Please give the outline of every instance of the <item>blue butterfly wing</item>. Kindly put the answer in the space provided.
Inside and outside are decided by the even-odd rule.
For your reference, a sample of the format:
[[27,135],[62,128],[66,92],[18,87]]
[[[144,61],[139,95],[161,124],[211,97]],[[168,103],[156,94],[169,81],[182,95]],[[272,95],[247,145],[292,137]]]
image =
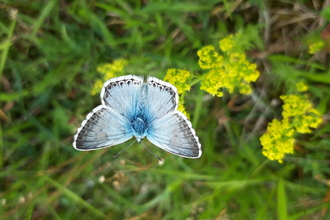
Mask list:
[[74,137],[73,147],[79,150],[94,150],[112,146],[125,142],[133,136],[131,129],[128,125],[127,119],[125,117],[102,105],[100,105],[87,115],[80,128],[78,128],[77,132]]
[[187,119],[185,115],[179,111],[175,111],[168,114],[163,117],[156,119],[151,123],[147,136],[147,138],[150,142],[164,150],[176,155],[183,157],[190,158],[198,158],[202,155],[201,145],[196,135],[195,131],[192,127],[191,122]]
[[198,158],[202,155],[201,145],[191,124],[184,114],[177,110],[178,102],[178,96],[177,89],[171,84],[158,79],[154,77],[148,77],[148,84],[146,104],[147,108],[146,114],[150,120],[148,131],[146,136],[149,141],[162,149],[178,156],[190,158]]
[[145,100],[146,109],[146,113],[148,117],[151,121],[155,119],[163,117],[167,114],[176,110],[178,105],[178,96],[177,89],[171,84],[158,79],[154,77],[148,77],[147,84],[148,82],[147,97]]
[[132,75],[123,76],[111,79],[104,83],[100,96],[102,104],[113,110],[118,113],[127,117],[127,118],[131,118],[135,113],[142,95],[143,77],[140,77]]

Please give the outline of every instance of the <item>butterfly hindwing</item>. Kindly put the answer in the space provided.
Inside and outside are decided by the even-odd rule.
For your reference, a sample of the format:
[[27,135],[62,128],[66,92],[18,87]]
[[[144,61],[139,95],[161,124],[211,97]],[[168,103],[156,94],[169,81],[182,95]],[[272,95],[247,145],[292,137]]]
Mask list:
[[147,139],[155,145],[166,151],[179,156],[189,158],[199,158],[202,152],[201,149],[201,145],[196,135],[195,131],[192,127],[191,123],[184,114],[178,111],[173,112],[161,118],[154,120],[150,127],[147,137]]
[[133,137],[132,132],[128,125],[126,118],[110,109],[102,105],[100,105],[87,115],[81,126],[78,130],[74,138],[73,146],[78,150],[94,150],[103,148],[119,144],[124,142]]

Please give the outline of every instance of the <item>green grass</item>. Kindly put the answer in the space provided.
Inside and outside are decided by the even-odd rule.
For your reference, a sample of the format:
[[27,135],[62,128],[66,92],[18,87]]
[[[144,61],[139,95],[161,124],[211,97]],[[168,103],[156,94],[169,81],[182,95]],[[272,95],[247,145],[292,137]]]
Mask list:
[[[295,5],[278,1],[246,1],[242,2],[209,0],[201,1],[120,1],[35,1],[28,2],[22,1],[5,1],[0,10],[0,168],[0,219],[260,219],[330,219],[328,185],[329,174],[329,96],[329,61],[324,51],[314,55],[309,54],[304,39],[318,38],[325,25],[319,22],[322,2],[315,0],[313,4],[296,0]],[[115,158],[113,156],[134,140],[103,150],[87,152],[76,151],[72,145],[73,135],[88,112],[101,103],[98,96],[89,95],[95,81],[101,77],[95,68],[101,63],[109,63],[118,58],[125,58],[129,62],[124,74],[151,75],[162,79],[169,68],[187,69],[197,76],[203,73],[198,64],[197,50],[207,45],[218,47],[218,41],[229,34],[242,31],[251,42],[251,49],[246,55],[257,64],[262,76],[254,85],[254,96],[248,96],[227,94],[221,98],[215,98],[200,89],[197,83],[186,96],[186,108],[203,147],[203,156],[197,160],[181,158],[167,153],[146,141],[143,142],[156,154],[166,162],[160,166],[157,159],[141,145],[136,144]],[[310,87],[309,98],[324,115],[324,124],[311,134],[298,136],[294,154],[286,156],[283,165],[262,156],[259,137],[266,132],[267,122],[280,117],[282,109],[278,96],[290,93],[290,86],[298,79],[305,79]],[[304,17],[304,8],[313,15],[313,20]]]

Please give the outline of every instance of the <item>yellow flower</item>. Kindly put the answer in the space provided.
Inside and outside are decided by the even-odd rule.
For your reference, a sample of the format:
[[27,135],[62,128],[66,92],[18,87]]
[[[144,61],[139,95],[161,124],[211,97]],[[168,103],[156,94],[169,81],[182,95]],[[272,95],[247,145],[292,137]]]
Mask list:
[[285,96],[281,96],[280,98],[284,101],[283,110],[282,114],[284,118],[291,120],[292,126],[292,127],[296,129],[297,132],[302,133],[310,133],[311,131],[310,127],[315,128],[321,124],[322,120],[321,115],[316,109],[312,108],[312,105],[307,98],[303,96],[293,95],[289,95]]
[[311,108],[312,106],[312,105],[307,99],[303,99],[303,98],[296,95],[290,94],[292,95],[284,95],[279,97],[284,101],[283,110],[282,114],[284,118],[294,117],[295,116],[305,114],[307,110]]
[[312,118],[309,123],[309,126],[313,128],[316,128],[323,122],[321,117],[321,113],[317,110],[313,108],[309,109],[308,109],[307,113],[308,113],[311,118],[312,116]]
[[320,40],[315,41],[311,43],[310,42],[309,48],[309,52],[310,54],[314,54],[320,51],[325,46],[325,42],[324,41],[320,39]]
[[293,153],[294,145],[294,140],[293,136],[297,133],[310,133],[311,131],[310,127],[315,128],[321,124],[322,120],[321,115],[316,109],[312,108],[312,104],[310,103],[306,97],[294,95],[288,95],[279,97],[284,101],[282,116],[283,114],[283,120],[279,121],[275,119],[270,123],[267,128],[267,132],[260,139],[261,143],[263,146],[263,154],[267,157],[272,160],[277,160],[281,163],[286,153]]
[[240,33],[235,35],[231,35],[219,41],[219,47],[224,52],[224,56],[219,55],[215,50],[213,46],[207,46],[198,51],[197,53],[199,57],[199,64],[202,69],[210,69],[210,71],[205,74],[201,83],[201,88],[211,94],[219,97],[224,94],[220,91],[223,87],[227,89],[229,93],[234,93],[236,89],[243,94],[252,94],[252,88],[249,83],[256,81],[260,75],[255,64],[248,62],[244,53],[243,52],[243,47],[241,43],[241,37]]
[[189,71],[185,70],[175,69],[169,69],[167,72],[166,76],[164,77],[164,81],[166,81],[172,84],[178,89],[178,93],[181,94],[185,92],[190,90],[190,85],[187,83],[188,79],[190,76],[191,75]]
[[224,52],[228,52],[232,50],[233,48],[233,46],[235,42],[233,42],[234,35],[233,37],[233,35],[229,35],[229,36],[220,40],[219,43],[220,49]]
[[107,63],[101,64],[97,67],[97,71],[103,74],[104,74],[104,77],[102,77],[106,80],[110,79],[114,77],[119,76],[119,73],[121,73],[126,65],[127,65],[127,60],[121,58],[116,60],[115,60],[111,63]]
[[283,162],[283,157],[284,159],[285,154],[293,153],[294,151],[294,138],[292,137],[294,133],[294,130],[292,129],[288,120],[279,121],[275,119],[268,125],[267,129],[267,133],[260,137],[261,144],[263,145],[263,149],[262,152],[265,156],[271,160],[276,160],[281,163]]
[[214,96],[214,95],[220,97],[224,94],[220,91],[219,90],[222,86],[222,78],[221,74],[217,73],[216,70],[212,69],[205,75],[204,76],[202,81],[201,82],[201,88],[209,93]]
[[299,92],[303,92],[308,91],[308,86],[304,83],[306,82],[300,81],[295,84],[296,88]]
[[[191,74],[190,72],[186,70],[176,69],[168,69],[166,76],[164,77],[164,81],[166,81],[174,85],[177,89],[179,94],[184,94],[186,92],[184,91],[189,91],[191,86],[190,85],[188,80],[189,80]],[[183,97],[185,97],[182,95],[180,98],[178,106],[178,110],[180,111],[187,116],[188,120],[189,119],[189,115],[186,111],[184,107],[184,101]]]
[[201,89],[202,89],[213,95],[221,97],[223,94],[219,89],[226,88],[229,93],[234,93],[236,89],[243,94],[252,94],[252,89],[249,83],[254,82],[258,79],[260,73],[256,70],[257,66],[248,62],[244,53],[238,52],[230,52],[229,54],[230,48],[229,50],[230,45],[226,47],[231,41],[232,36],[220,41],[221,45],[220,46],[222,49],[227,51],[226,56],[219,56],[217,53],[214,57],[214,48],[211,46],[205,47],[198,51],[198,54],[200,58],[199,63],[202,69],[212,69],[207,73],[205,74],[201,83]]
[[250,85],[246,83],[241,83],[241,85],[239,87],[239,91],[241,94],[248,95],[252,93],[252,89]]
[[237,63],[235,62],[242,63],[246,62],[245,59],[246,61],[246,57],[244,53],[240,53],[234,52],[236,53],[230,53],[229,56],[229,61],[232,63]]
[[260,74],[258,70],[257,71],[257,67],[256,64],[250,63],[246,61],[245,64],[244,71],[241,72],[244,72],[243,77],[245,82],[250,83],[250,82],[254,82],[259,78]]
[[124,59],[120,58],[120,59],[115,60],[111,63],[107,63],[101,64],[97,67],[97,71],[103,74],[103,75],[102,79],[100,79],[96,80],[92,89],[91,94],[91,95],[95,95],[99,93],[102,87],[104,82],[111,78],[116,77],[121,75],[125,66],[127,65],[127,61]]
[[215,51],[213,46],[207,46],[197,51],[197,55],[199,56],[199,60],[198,62],[199,66],[203,69],[210,69],[215,67],[218,65],[220,65],[221,67],[222,56],[218,56],[220,55]]
[[92,89],[91,94],[92,95],[94,95],[99,94],[103,86],[104,81],[97,79],[99,80],[96,80]]
[[178,107],[178,111],[182,112],[185,116],[186,115],[187,118],[190,119],[190,117],[189,113],[187,113],[183,104],[184,103],[180,101]]

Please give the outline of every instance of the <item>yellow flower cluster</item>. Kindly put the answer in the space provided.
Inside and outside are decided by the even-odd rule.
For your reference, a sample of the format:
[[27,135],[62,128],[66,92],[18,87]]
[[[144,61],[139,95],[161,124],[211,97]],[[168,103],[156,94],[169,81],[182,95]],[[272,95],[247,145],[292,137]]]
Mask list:
[[314,54],[320,51],[325,46],[325,42],[324,41],[320,39],[320,40],[314,42],[309,44],[309,52],[310,54]]
[[178,109],[177,110],[181,112],[189,119],[190,119],[190,116],[188,112],[186,112],[184,105],[182,101],[180,101],[178,105]]
[[222,59],[223,57],[218,54],[215,50],[213,46],[207,46],[205,47],[204,47],[198,51],[197,52],[198,57],[199,55],[199,59],[198,63],[202,69],[210,69],[214,68],[221,67],[221,65],[218,65],[222,63]]
[[127,60],[121,58],[116,60],[115,60],[111,63],[107,63],[101,64],[97,67],[97,71],[103,74],[103,75],[102,79],[100,79],[96,80],[92,89],[91,94],[92,95],[98,94],[102,88],[104,82],[114,77],[120,76],[124,68],[127,64]]
[[[166,81],[172,84],[178,89],[178,93],[180,94],[184,94],[185,92],[190,90],[189,78],[191,74],[190,72],[186,70],[176,69],[169,69],[167,72],[166,76],[164,77],[164,81]],[[183,104],[184,102],[184,95],[181,95],[180,98],[178,106],[178,110],[180,111],[187,116],[188,120],[189,119],[189,115],[186,111]]]
[[283,161],[283,157],[284,159],[285,154],[292,153],[293,153],[293,149],[294,139],[293,137],[294,131],[290,126],[288,120],[279,121],[275,119],[270,123],[268,124],[267,133],[264,134],[260,139],[261,143],[264,147],[262,153],[271,160],[278,160],[281,164]]
[[187,83],[188,79],[190,76],[191,75],[189,71],[185,70],[177,69],[168,69],[166,76],[164,77],[164,81],[166,81],[172,84],[178,89],[178,93],[181,94],[185,92],[190,90],[190,85]]
[[220,88],[224,86],[221,79],[221,75],[214,69],[211,69],[204,77],[201,83],[201,89],[206,91],[214,96],[214,95],[219,97],[223,96],[223,92],[219,91],[219,87]]
[[252,94],[252,89],[249,83],[254,82],[257,80],[260,74],[257,70],[257,66],[247,61],[245,54],[241,51],[242,49],[238,47],[232,45],[237,45],[238,43],[234,35],[230,35],[230,36],[219,41],[220,49],[224,52],[223,56],[218,54],[215,50],[213,46],[207,46],[198,51],[197,54],[199,57],[199,64],[202,69],[210,69],[209,72],[204,75],[201,84],[201,89],[202,89],[213,95],[221,97],[224,94],[219,90],[222,88],[226,88],[230,93],[234,93],[236,89],[243,94]]
[[297,82],[295,86],[296,86],[296,89],[300,92],[304,92],[308,91],[308,85],[306,85],[306,83],[302,81],[298,81],[300,82]]
[[[235,38],[234,40],[234,35],[229,35],[228,37],[224,38],[221,40],[219,42],[220,49],[224,52],[229,52],[233,50],[234,46],[234,43],[233,45]],[[237,36],[239,35],[238,33]]]
[[310,133],[311,131],[309,127],[315,128],[320,124],[322,123],[321,115],[317,110],[313,108],[311,103],[310,103],[306,97],[299,96],[295,95],[289,95],[287,96],[282,96],[280,97],[284,102],[282,115],[284,119],[285,118],[291,119],[291,125],[297,132],[302,133]]
[[94,84],[90,94],[93,95],[99,94],[102,88],[105,81],[98,79],[94,82]]
[[313,108],[311,104],[306,97],[295,95],[288,95],[279,97],[284,101],[282,116],[283,116],[283,120],[279,121],[275,119],[268,125],[267,132],[260,139],[261,143],[263,146],[263,154],[271,160],[278,160],[281,164],[286,153],[293,153],[294,147],[294,138],[293,138],[296,133],[310,133],[311,131],[310,127],[315,128],[319,126],[322,122],[321,114],[317,110]]

